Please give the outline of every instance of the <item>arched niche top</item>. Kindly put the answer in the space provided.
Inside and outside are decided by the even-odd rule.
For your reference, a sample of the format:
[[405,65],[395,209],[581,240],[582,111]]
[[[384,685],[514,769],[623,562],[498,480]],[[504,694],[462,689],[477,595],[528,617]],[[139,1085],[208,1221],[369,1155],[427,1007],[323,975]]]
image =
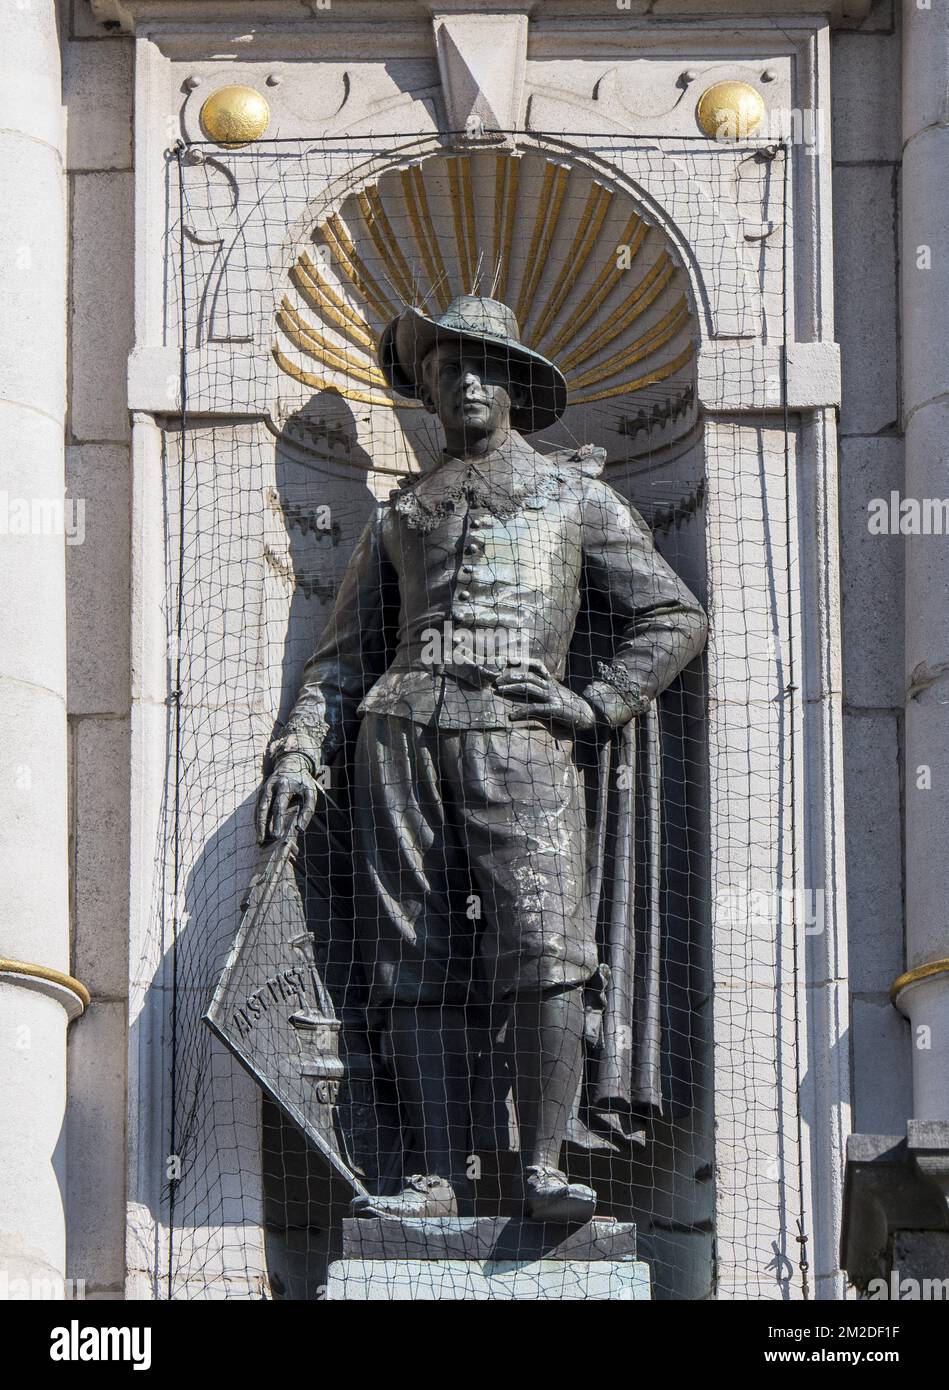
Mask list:
[[515,311],[524,343],[556,361],[568,379],[568,408],[562,424],[545,434],[545,442],[563,445],[577,440],[605,445],[611,458],[629,458],[641,450],[668,444],[691,429],[695,419],[695,365],[700,333],[691,278],[682,254],[654,214],[596,164],[531,143],[521,148],[479,148],[413,153],[370,171],[368,181],[345,180],[325,193],[298,222],[287,248],[288,267],[275,283],[272,346],[277,427],[298,431],[303,445],[307,416],[323,425],[337,415],[352,421],[384,448],[386,471],[414,471],[432,451],[433,424],[419,405],[392,394],[376,361],[376,344],[385,325],[408,304],[436,318],[458,294],[474,293],[501,299]]

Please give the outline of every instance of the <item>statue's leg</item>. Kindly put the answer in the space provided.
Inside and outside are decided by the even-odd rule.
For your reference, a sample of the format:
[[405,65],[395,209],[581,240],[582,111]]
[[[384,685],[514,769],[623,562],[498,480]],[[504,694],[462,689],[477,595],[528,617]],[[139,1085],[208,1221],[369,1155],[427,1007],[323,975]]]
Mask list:
[[450,760],[451,746],[443,752],[437,730],[370,715],[363,722],[357,747],[354,817],[358,846],[355,936],[370,986],[372,1006],[386,1016],[388,1053],[398,1095],[403,1145],[416,1151],[405,1190],[400,1194],[357,1198],[352,1206],[357,1215],[421,1216],[454,1214],[457,1188],[463,1181],[470,1142],[470,1087],[465,1011],[473,950],[473,929],[466,937],[456,901],[464,902],[468,881],[464,857],[453,842],[446,820],[440,770],[443,760]]
[[584,1222],[593,1218],[597,1196],[591,1187],[570,1181],[559,1167],[560,1154],[582,1074],[584,1013],[582,988],[571,988],[539,999],[521,998],[514,1001],[512,1022],[515,1056],[515,1092],[524,1179],[525,1214],[533,1220],[559,1223]]
[[558,1168],[561,1149],[580,1082],[583,1062],[584,1007],[582,989],[574,988],[538,999],[521,998],[515,1002],[512,1019],[517,1113],[523,1166]]
[[461,1008],[417,1007],[392,1007],[390,1014],[391,1063],[405,1123],[419,1153],[423,1173],[444,1178],[457,1190],[464,1185],[470,1142],[470,1066],[465,1011]]
[[590,1219],[597,1200],[591,1187],[571,1183],[556,1167],[581,1078],[584,1020],[582,987],[597,968],[595,933],[585,909],[586,844],[583,790],[568,738],[558,738],[544,728],[472,731],[464,737],[464,755],[457,765],[455,803],[460,809],[472,878],[481,905],[478,966],[496,1001],[513,1000],[512,1029],[527,1214],[539,1220],[566,1221]]
[[393,1006],[389,1018],[390,1053],[406,1138],[410,1137],[417,1156],[399,1194],[357,1197],[351,1206],[356,1217],[382,1217],[400,1220],[458,1216],[458,1196],[464,1196],[467,1186],[465,1176],[470,1126],[470,1084],[464,1009],[457,1008]]

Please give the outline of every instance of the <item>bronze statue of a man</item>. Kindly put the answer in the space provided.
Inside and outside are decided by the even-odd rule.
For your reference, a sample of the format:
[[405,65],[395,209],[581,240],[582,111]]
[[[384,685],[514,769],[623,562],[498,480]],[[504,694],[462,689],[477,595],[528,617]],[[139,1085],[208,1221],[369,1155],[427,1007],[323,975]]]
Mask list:
[[[596,1194],[560,1171],[561,1147],[582,1076],[585,990],[599,970],[596,928],[587,904],[587,810],[572,747],[580,731],[618,728],[642,712],[704,645],[707,621],[698,603],[655,550],[642,520],[597,474],[597,450],[540,454],[522,436],[553,425],[566,407],[566,385],[558,367],[522,344],[513,312],[498,301],[466,295],[437,320],[408,308],[385,330],[379,364],[393,388],[440,417],[447,445],[440,463],[377,507],[356,548],[286,727],[273,746],[275,762],[257,804],[259,837],[281,836],[293,814],[305,825],[318,801],[317,770],[336,755],[359,723],[351,794],[357,846],[355,929],[372,1005],[384,1016],[400,1109],[423,1169],[396,1195],[356,1199],[357,1213],[398,1217],[454,1215],[467,1188],[474,1011],[506,1010],[513,1051],[525,1214],[534,1220],[583,1221],[593,1215]],[[608,615],[612,652],[580,690],[570,688],[568,660],[579,617],[591,602]]]

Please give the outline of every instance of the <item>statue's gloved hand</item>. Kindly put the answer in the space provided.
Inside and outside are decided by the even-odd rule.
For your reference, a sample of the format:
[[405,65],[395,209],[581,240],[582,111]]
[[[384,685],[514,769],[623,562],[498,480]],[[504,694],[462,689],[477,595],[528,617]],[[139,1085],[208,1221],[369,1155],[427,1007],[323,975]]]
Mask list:
[[255,820],[258,842],[264,844],[273,839],[282,839],[289,831],[295,819],[300,830],[305,829],[316,810],[319,788],[309,759],[302,754],[284,754],[278,760],[272,772],[263,784],[258,797]]
[[595,712],[589,703],[550,675],[544,664],[534,657],[518,667],[512,667],[498,678],[496,685],[497,692],[506,698],[523,702],[523,709],[516,709],[508,716],[512,724],[536,721],[572,731],[590,730],[596,722]]

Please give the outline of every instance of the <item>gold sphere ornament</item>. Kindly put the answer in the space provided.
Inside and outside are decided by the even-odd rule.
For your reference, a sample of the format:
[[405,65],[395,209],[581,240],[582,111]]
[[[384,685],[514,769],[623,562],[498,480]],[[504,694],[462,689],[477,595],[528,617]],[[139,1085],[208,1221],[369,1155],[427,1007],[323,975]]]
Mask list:
[[232,85],[218,89],[205,100],[200,111],[200,123],[207,137],[223,147],[238,148],[259,139],[265,133],[270,121],[270,110],[267,102],[261,94],[252,88],[239,85]]
[[718,140],[731,140],[747,138],[754,132],[764,119],[765,105],[761,94],[749,83],[738,81],[722,81],[711,86],[701,95],[696,108],[696,118],[705,135]]

